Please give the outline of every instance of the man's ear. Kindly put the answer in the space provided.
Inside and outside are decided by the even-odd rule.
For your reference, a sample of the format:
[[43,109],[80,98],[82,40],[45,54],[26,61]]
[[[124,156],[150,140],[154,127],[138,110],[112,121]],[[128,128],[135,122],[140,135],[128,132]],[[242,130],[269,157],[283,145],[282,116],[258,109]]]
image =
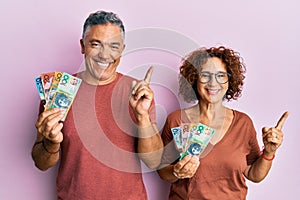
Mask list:
[[80,39],[81,51],[82,54],[85,54],[85,48],[83,39]]

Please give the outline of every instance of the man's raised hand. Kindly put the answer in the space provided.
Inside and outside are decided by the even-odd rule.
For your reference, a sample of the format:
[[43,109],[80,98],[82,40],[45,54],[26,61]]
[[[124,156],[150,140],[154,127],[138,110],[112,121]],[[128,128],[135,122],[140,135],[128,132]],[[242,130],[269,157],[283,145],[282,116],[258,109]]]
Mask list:
[[136,115],[142,115],[147,113],[148,114],[149,109],[151,105],[151,103],[154,97],[153,91],[151,90],[150,85],[151,78],[153,71],[153,67],[151,66],[148,70],[146,74],[144,79],[140,81],[134,81],[132,82],[130,99],[129,98],[130,104],[134,110]]

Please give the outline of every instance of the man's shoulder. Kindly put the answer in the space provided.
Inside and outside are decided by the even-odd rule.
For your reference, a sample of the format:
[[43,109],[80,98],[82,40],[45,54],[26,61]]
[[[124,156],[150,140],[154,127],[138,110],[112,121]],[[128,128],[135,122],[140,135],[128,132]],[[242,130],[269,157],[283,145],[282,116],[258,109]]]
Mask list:
[[137,79],[131,76],[124,74],[120,72],[117,72],[119,79],[126,81],[130,81],[137,80]]

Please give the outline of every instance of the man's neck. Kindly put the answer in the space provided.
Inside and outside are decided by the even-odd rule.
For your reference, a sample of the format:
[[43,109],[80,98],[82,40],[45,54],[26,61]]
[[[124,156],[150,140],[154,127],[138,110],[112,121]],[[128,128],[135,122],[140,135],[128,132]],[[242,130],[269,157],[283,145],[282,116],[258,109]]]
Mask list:
[[106,85],[113,82],[117,77],[117,73],[116,71],[113,75],[106,79],[102,80],[101,79],[99,80],[94,79],[90,77],[88,73],[86,71],[84,71],[80,73],[78,75],[79,79],[80,78],[84,81],[90,85],[98,86],[99,85]]

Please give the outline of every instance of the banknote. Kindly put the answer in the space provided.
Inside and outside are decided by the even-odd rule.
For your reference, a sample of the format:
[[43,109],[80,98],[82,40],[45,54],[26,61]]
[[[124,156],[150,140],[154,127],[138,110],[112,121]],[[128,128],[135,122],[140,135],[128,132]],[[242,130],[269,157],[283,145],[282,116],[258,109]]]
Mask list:
[[186,145],[190,135],[190,125],[192,124],[188,123],[183,123],[181,124],[182,130],[182,146],[184,147],[183,150],[186,150],[186,146],[188,145]]
[[178,127],[171,128],[171,130],[176,146],[179,151],[183,151],[182,138],[182,130],[180,126]]
[[45,96],[43,86],[41,77],[37,77],[36,79],[35,77],[35,82],[39,95],[39,96],[41,100],[45,100]]
[[71,106],[78,90],[82,81],[82,80],[76,77],[64,72],[62,75],[54,94],[52,98],[52,100],[48,106],[48,109],[57,108],[65,109],[65,114],[62,120],[63,121],[64,121]]
[[204,150],[210,141],[215,132],[215,130],[210,127],[200,123],[196,124],[190,124],[190,129],[189,133],[190,135],[188,139],[186,144],[185,151],[181,153],[181,155],[180,159],[187,155],[195,155],[199,156]]
[[48,99],[49,93],[53,78],[55,73],[54,72],[50,72],[48,73],[42,73],[41,76],[44,92],[45,97],[46,101],[46,104],[48,104]]
[[46,105],[48,109],[49,104],[52,102],[52,99],[55,93],[57,88],[62,76],[62,72],[54,72],[54,75],[52,79],[51,85],[49,89],[49,92],[47,100],[47,105]]

